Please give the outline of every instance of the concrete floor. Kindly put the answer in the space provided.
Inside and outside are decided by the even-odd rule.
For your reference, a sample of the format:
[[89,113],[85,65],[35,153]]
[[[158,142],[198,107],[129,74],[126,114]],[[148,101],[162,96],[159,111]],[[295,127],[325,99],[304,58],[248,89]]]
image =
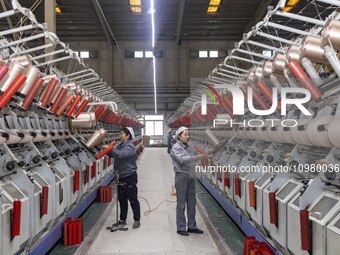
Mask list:
[[[147,216],[142,215],[148,208],[147,203],[142,199],[140,199],[142,213],[141,226],[139,229],[132,229],[133,220],[131,207],[129,210],[127,223],[128,223],[129,230],[125,232],[118,232],[112,233],[106,230],[106,226],[110,226],[114,221],[115,208],[111,211],[98,233],[91,237],[92,241],[88,243],[86,250],[80,253],[91,255],[106,254],[189,254],[220,254],[216,245],[204,222],[201,214],[197,211],[196,219],[199,228],[205,231],[204,235],[196,235],[192,234],[188,237],[179,236],[176,232],[175,213],[176,203],[163,203],[158,209]],[[171,188],[174,178],[173,168],[170,156],[166,153],[166,148],[146,148],[138,163],[138,171],[139,181],[138,185],[139,191],[139,196],[146,198],[150,204],[152,209],[165,199],[176,200],[170,197]]]

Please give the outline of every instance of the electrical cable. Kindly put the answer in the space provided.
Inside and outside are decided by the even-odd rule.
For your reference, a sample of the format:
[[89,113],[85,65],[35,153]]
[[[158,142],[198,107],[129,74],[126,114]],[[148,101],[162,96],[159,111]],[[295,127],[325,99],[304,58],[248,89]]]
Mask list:
[[144,200],[147,203],[148,207],[148,211],[147,209],[144,213],[144,216],[148,216],[151,212],[156,211],[163,203],[168,202],[172,203],[176,203],[178,201],[168,200],[170,199],[165,199],[158,204],[155,208],[151,209],[150,203],[147,200],[147,199],[141,196],[138,196],[138,198],[140,198]]

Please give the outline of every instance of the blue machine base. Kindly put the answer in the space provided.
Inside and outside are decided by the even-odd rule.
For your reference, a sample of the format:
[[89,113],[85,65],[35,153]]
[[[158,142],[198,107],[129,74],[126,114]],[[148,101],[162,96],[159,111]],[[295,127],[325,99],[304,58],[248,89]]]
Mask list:
[[265,242],[269,245],[276,255],[283,255],[278,251],[276,250],[270,240],[269,240],[259,232],[253,224],[248,219],[243,216],[241,212],[230,203],[227,198],[222,195],[218,189],[202,174],[201,174],[196,177],[200,182],[208,191],[220,205],[228,215],[239,227],[245,234],[247,236],[254,236],[257,240]]
[[36,244],[27,254],[32,255],[37,255],[46,254],[58,241],[58,240],[62,238],[63,229],[63,225],[64,221],[68,218],[75,218],[80,216],[92,203],[97,197],[97,191],[99,186],[106,186],[112,182],[114,178],[114,172],[111,172],[106,178],[100,182],[98,186],[79,202],[68,214],[63,217],[57,225],[53,227],[53,229]]

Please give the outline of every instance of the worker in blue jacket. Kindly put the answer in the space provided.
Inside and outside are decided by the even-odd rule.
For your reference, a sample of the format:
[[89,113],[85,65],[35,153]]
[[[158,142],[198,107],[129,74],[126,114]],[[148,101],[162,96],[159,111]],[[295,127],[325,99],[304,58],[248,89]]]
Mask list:
[[[119,225],[126,225],[126,222],[128,210],[128,201],[129,199],[133,213],[134,221],[133,228],[140,228],[140,204],[138,200],[138,190],[137,185],[138,179],[137,174],[136,155],[136,151],[135,147],[133,143],[134,137],[134,130],[130,127],[125,127],[120,130],[119,138],[121,142],[117,144],[113,150],[106,155],[114,158],[114,168],[118,170],[119,177],[119,181],[122,185],[118,185],[118,198],[120,206],[120,216]],[[103,149],[106,147],[102,145]]]
[[[196,210],[195,173],[195,164],[194,162],[205,157],[209,158],[210,155],[205,156],[201,154],[195,156],[195,149],[189,143],[190,135],[187,127],[183,126],[177,130],[176,135],[177,142],[172,146],[171,153],[175,174],[175,184],[177,201],[176,214],[177,233],[183,236],[187,236],[191,233],[200,234],[204,232],[197,227],[195,218]],[[188,222],[186,222],[185,213],[185,208],[187,208],[187,218]]]

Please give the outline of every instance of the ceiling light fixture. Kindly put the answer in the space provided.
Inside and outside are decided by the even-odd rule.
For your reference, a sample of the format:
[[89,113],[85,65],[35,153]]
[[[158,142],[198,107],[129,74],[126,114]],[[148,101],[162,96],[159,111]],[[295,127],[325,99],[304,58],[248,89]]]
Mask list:
[[221,0],[210,0],[209,6],[207,10],[207,13],[217,13],[218,10],[221,3]]
[[157,93],[156,74],[156,59],[154,54],[155,42],[155,24],[154,15],[155,11],[154,6],[154,0],[150,0],[150,7],[151,5],[149,12],[151,16],[152,34],[152,44],[153,58],[152,56],[153,62],[153,76],[154,94],[154,106],[155,114],[157,114]]
[[141,4],[141,0],[129,0],[130,5],[135,6],[140,6]]
[[130,11],[134,13],[140,13],[142,12],[141,1],[142,0],[129,0],[130,6]]
[[289,12],[295,8],[293,7],[297,7],[295,6],[301,1],[299,0],[289,0],[286,4],[285,9],[284,7],[282,11],[285,12]]
[[55,7],[55,12],[57,13],[61,13],[62,11],[60,7],[56,4]]

